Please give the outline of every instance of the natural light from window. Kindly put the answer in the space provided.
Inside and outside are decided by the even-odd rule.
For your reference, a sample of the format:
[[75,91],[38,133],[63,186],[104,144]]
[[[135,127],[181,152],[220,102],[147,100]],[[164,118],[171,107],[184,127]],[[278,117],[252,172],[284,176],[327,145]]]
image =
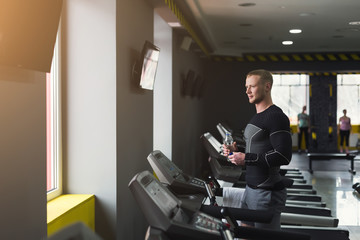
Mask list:
[[61,175],[62,171],[61,164],[61,135],[60,126],[61,128],[60,101],[60,72],[59,70],[60,66],[59,45],[58,43],[59,35],[58,35],[54,50],[53,61],[52,60],[51,72],[46,74],[46,121],[47,143],[46,149],[47,151],[47,156],[46,160],[47,164],[46,172],[47,176],[47,192],[48,200],[60,195],[62,192]]
[[337,121],[343,114],[343,110],[346,109],[347,111],[347,116],[350,117],[352,125],[356,125],[360,124],[360,74],[338,74],[337,77]]
[[273,74],[273,80],[272,97],[273,103],[282,109],[284,113],[288,116],[290,120],[290,124],[297,125],[297,115],[302,111],[302,107],[306,105],[308,114],[310,112],[309,105],[309,75],[303,74]]

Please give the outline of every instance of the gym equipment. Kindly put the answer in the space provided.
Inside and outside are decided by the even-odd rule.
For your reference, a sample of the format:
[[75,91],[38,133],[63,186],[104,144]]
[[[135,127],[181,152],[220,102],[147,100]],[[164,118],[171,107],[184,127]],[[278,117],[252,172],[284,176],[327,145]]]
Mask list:
[[[222,155],[222,145],[208,132],[203,134],[200,138],[205,148],[210,155],[209,162],[213,175],[216,179],[225,181],[235,183],[240,180],[244,180],[246,171],[240,166],[237,166],[227,161],[226,157]],[[288,188],[299,188],[304,189],[302,188],[312,189],[312,185],[306,185],[306,180],[302,179],[295,178],[294,180],[293,178],[294,184]],[[285,169],[280,169],[280,173],[288,177],[287,173],[299,173],[299,171],[294,169],[290,169],[284,168]],[[291,177],[293,174],[289,176]]]
[[[188,175],[183,172],[159,150],[156,150],[148,155],[148,161],[159,180],[163,183],[168,185],[180,198],[186,193],[195,194],[204,194],[203,197],[208,196],[210,199],[210,203],[213,204],[216,202],[214,192],[220,192],[212,189],[216,184],[216,183],[212,186],[200,179]],[[337,227],[339,220],[330,216],[328,208],[323,210],[313,208],[313,214],[321,214],[324,216],[308,215],[303,214],[305,211],[311,213],[310,209],[303,209],[299,206],[295,207],[290,205],[288,213],[286,210],[282,213],[281,218],[282,223],[301,225],[307,225],[309,224],[318,226]],[[197,209],[201,209],[203,204],[199,205],[200,200],[195,203],[191,205]],[[196,197],[190,197],[191,199]],[[296,214],[293,212],[297,211]]]
[[[291,231],[280,231],[240,227],[235,225],[236,223],[232,222],[233,217],[231,211],[221,211],[224,218],[229,220],[231,228],[227,227],[220,219],[211,216],[195,209],[189,208],[183,205],[181,201],[164,186],[148,171],[144,171],[135,175],[129,184],[129,188],[145,216],[151,228],[149,232],[150,234],[157,230],[164,233],[167,238],[172,240],[183,239],[224,239],[224,234],[232,240],[232,234],[236,237],[256,239],[292,239],[301,240],[310,239],[310,235],[306,234],[290,232]],[[221,233],[225,228],[226,234]]]
[[354,169],[354,159],[356,156],[356,154],[337,153],[308,153],[307,155],[309,159],[309,172],[312,173],[313,173],[312,166],[312,161],[317,160],[326,160],[337,159],[350,160],[351,164],[351,166],[349,170],[348,171],[353,174],[356,174],[356,172]]

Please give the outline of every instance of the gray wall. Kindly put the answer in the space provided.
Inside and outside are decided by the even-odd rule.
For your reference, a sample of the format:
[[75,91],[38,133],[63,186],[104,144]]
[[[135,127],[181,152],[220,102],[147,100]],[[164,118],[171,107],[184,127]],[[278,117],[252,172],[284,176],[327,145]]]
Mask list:
[[226,122],[233,130],[238,132],[244,129],[247,123],[255,112],[255,107],[248,103],[248,99],[245,93],[245,81],[247,72],[253,70],[251,66],[247,66],[240,63],[230,62],[217,62],[209,61],[207,64],[206,78],[208,80],[204,95],[205,101],[203,112],[206,120],[205,125],[207,130],[219,140],[222,139],[215,126],[220,122]]
[[153,149],[153,91],[145,90],[139,88],[139,82],[131,78],[131,70],[136,60],[138,59],[145,40],[153,42],[154,15],[152,6],[143,0],[132,0],[130,1],[118,1],[116,9],[117,11],[116,28],[117,36],[117,51],[116,65],[117,69],[116,84],[117,97],[116,102],[116,114],[117,168],[116,166],[117,177],[116,181],[117,185],[117,239],[144,239],[146,229],[148,225],[132,195],[128,188],[128,184],[134,175],[138,172],[151,169],[146,158]]
[[172,141],[172,159],[177,165],[181,169],[185,172],[192,175],[201,176],[204,165],[204,160],[202,157],[202,148],[200,140],[200,136],[204,133],[204,120],[202,113],[203,99],[189,96],[184,96],[181,92],[182,82],[190,69],[194,71],[197,74],[204,77],[204,61],[200,59],[197,55],[190,51],[180,48],[183,38],[181,33],[174,32],[173,39],[173,73],[172,77],[173,85],[173,113],[172,122],[173,126]]
[[47,236],[46,195],[46,85],[45,71],[49,71],[56,37],[61,9],[62,0],[49,1],[45,0],[32,1],[4,0],[1,2],[0,27],[1,31],[0,58],[0,173],[0,239],[43,239]]
[[46,139],[45,86],[45,73],[17,68],[0,66],[0,166],[0,203],[1,207],[0,222],[0,239],[40,239],[46,237],[47,228],[46,221]]
[[63,175],[64,193],[78,193],[95,194],[96,198],[95,226],[98,233],[105,239],[115,239],[116,233],[116,147],[116,36],[115,32],[116,26],[116,0],[110,0],[105,1],[99,0],[81,0],[73,1],[69,0],[64,2],[62,21],[62,87],[63,153],[64,177]]

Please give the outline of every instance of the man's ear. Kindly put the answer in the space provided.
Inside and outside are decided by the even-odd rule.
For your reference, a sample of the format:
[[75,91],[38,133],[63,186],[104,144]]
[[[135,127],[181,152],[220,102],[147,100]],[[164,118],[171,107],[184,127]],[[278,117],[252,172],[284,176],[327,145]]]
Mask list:
[[270,82],[265,82],[265,88],[268,93],[270,91],[272,86]]

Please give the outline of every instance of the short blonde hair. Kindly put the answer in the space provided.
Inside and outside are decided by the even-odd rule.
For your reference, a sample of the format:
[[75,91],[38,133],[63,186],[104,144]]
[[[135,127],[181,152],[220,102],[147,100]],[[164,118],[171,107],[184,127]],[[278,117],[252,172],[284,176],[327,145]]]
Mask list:
[[255,75],[256,76],[260,76],[260,79],[263,83],[270,82],[271,86],[273,85],[273,79],[272,75],[269,71],[262,69],[259,69],[251,71],[247,74],[247,77]]

